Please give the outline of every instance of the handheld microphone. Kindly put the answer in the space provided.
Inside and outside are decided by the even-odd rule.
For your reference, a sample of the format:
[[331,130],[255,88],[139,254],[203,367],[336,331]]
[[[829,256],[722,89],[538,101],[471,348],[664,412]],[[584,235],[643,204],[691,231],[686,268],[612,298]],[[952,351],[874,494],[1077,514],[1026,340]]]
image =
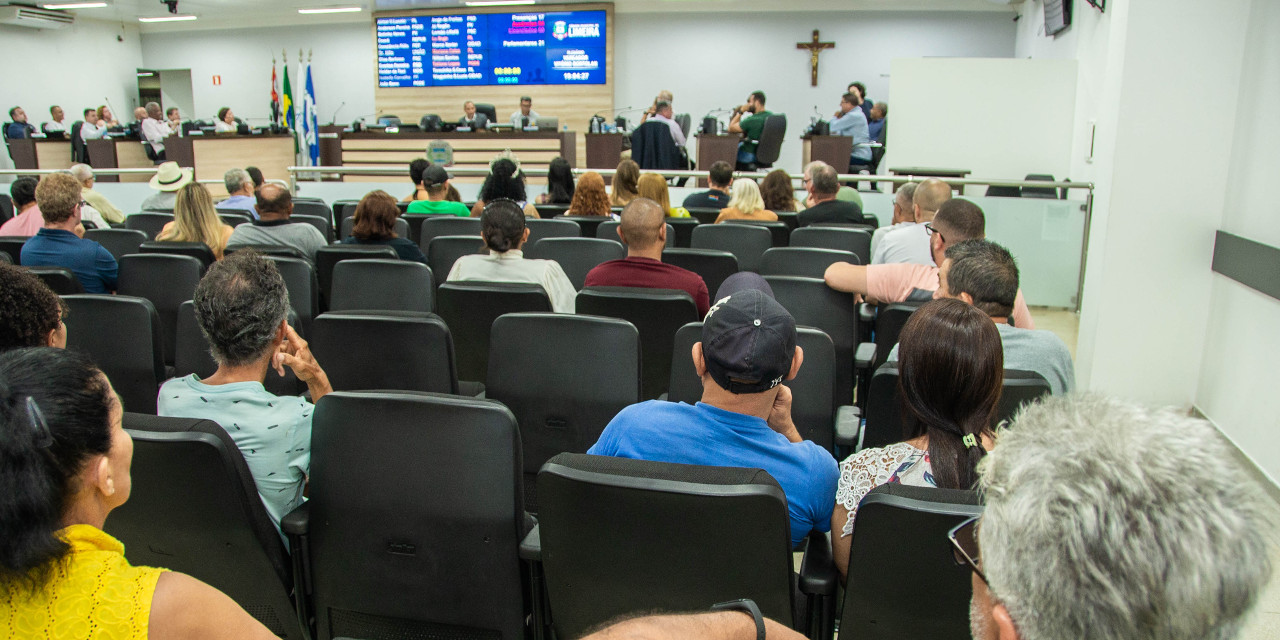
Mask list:
[[333,114],[330,120],[330,125],[334,124],[336,120],[336,116],[339,111],[345,106],[345,101],[343,101]]

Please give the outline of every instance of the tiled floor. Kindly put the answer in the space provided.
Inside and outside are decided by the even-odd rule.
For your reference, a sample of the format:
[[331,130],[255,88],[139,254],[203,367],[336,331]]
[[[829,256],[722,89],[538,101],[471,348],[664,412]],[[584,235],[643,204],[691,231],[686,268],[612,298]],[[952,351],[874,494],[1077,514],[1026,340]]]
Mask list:
[[1035,307],[1030,310],[1037,329],[1053,331],[1067,346],[1073,358],[1075,357],[1078,332],[1079,316],[1073,311]]

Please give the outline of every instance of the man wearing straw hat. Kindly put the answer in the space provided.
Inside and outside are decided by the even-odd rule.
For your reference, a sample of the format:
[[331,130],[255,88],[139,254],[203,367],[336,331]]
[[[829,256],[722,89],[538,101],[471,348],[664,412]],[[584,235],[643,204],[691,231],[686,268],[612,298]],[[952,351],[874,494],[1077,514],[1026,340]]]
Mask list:
[[173,211],[175,204],[177,191],[192,181],[192,170],[180,168],[177,162],[168,161],[158,165],[156,174],[150,181],[150,187],[158,192],[143,201],[141,208],[145,211]]

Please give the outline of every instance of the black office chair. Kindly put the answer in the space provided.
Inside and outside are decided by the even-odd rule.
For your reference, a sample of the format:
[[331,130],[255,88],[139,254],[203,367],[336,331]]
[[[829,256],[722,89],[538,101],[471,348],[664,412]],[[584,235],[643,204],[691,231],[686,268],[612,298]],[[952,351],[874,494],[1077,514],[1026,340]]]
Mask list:
[[852,295],[831,289],[822,279],[790,276],[766,276],[765,280],[769,283],[777,301],[792,315],[798,326],[813,327],[826,333],[832,340],[835,350],[835,404],[846,405],[852,402],[854,377],[853,364],[858,332],[858,319]]
[[28,267],[27,269],[31,274],[36,276],[42,281],[57,295],[66,295],[85,294],[84,288],[76,276],[70,269],[63,267]]
[[[195,374],[204,379],[214,374],[218,367],[212,356],[209,344],[200,329],[192,301],[186,301],[179,307],[176,323],[174,377],[180,377]],[[279,396],[299,396],[307,390],[306,384],[301,382],[291,368],[285,367],[283,376],[272,370],[268,371],[263,382],[265,390]],[[288,323],[300,332],[297,315],[291,309],[288,316]]]
[[154,240],[166,224],[174,221],[174,215],[171,213],[165,213],[149,211],[143,211],[143,212],[131,214],[125,218],[125,227],[129,229],[134,229],[142,231],[147,234],[149,240]]
[[423,222],[427,220],[446,216],[453,217],[449,214],[414,214],[406,213],[401,215],[400,219],[405,221],[408,225],[409,229],[406,238],[416,243],[421,237],[421,230]]
[[14,217],[14,207],[11,195],[0,193],[0,225]]
[[787,126],[786,116],[782,114],[773,114],[766,119],[757,145],[755,162],[748,164],[747,168],[752,171],[771,168],[779,157]]
[[767,250],[762,256],[759,271],[761,275],[797,276],[822,279],[827,268],[832,264],[839,262],[846,262],[854,264],[862,264],[855,254],[845,251],[800,247],[780,247]]
[[[488,250],[483,241],[478,235],[452,236],[445,235],[432,238],[425,251],[437,288],[445,282],[455,262],[460,258],[466,255],[487,254]],[[428,232],[428,225],[424,224],[424,234]]]
[[688,207],[687,209],[693,219],[697,220],[701,224],[714,224],[720,213],[721,209],[712,207]]
[[[597,226],[594,236],[599,239],[605,239],[615,241],[621,243],[621,239],[617,232],[620,222],[606,219]],[[676,247],[676,232],[669,218],[666,226],[666,241],[664,246],[668,248],[672,248]]]
[[987,187],[985,194],[986,197],[1008,197],[1017,198],[1022,196],[1021,188],[1017,186],[1002,186],[992,185]]
[[707,249],[731,252],[737,259],[739,269],[745,271],[758,271],[761,258],[765,251],[772,247],[772,235],[769,230],[753,226],[721,224],[722,225],[700,225],[693,230],[691,247],[697,249]]
[[294,223],[306,223],[311,225],[317,229],[326,239],[328,243],[332,244],[335,240],[334,228],[331,221],[331,218],[314,215],[298,214],[296,213],[290,216],[290,221]]
[[8,255],[12,264],[17,265],[21,264],[20,255],[22,247],[31,236],[0,236],[0,251]]
[[688,292],[676,290],[621,287],[587,287],[578,293],[576,300],[576,313],[583,315],[595,315],[622,319],[634,324],[639,332],[642,354],[642,399],[655,399],[665,392],[669,381],[674,337],[678,329],[685,324],[699,320],[698,311]]
[[850,252],[856,255],[859,261],[855,264],[870,264],[871,256],[871,232],[863,229],[836,227],[815,225],[796,229],[790,235],[790,248],[811,248],[830,249]]
[[789,236],[792,228],[784,221],[780,220],[769,221],[757,220],[726,220],[724,224],[743,224],[761,227],[769,230],[773,247],[787,247],[789,243]]
[[71,127],[70,132],[71,154],[71,159],[73,163],[88,163],[87,145],[81,134],[84,123],[83,121],[75,121]]
[[[554,203],[536,204],[535,202],[534,206],[541,219],[559,218],[565,216],[570,204],[560,203]],[[566,219],[577,221],[582,218],[586,218],[589,221],[597,219],[608,219],[602,216],[574,216]],[[588,231],[584,227],[583,232],[584,236],[588,235]]]
[[[851,541],[848,578],[839,630],[839,640],[859,639],[886,640],[893,638],[971,638],[969,606],[972,592],[970,570],[956,563],[947,536],[951,529],[982,512],[976,492],[909,486],[897,482],[876,486],[862,500],[856,513]],[[909,576],[913,579],[886,580],[886,576]]]
[[294,583],[288,552],[257,491],[253,478],[235,442],[218,423],[208,420],[158,417],[126,412],[123,425],[133,439],[130,500],[113,511],[104,530],[125,544],[132,564],[163,567],[191,575],[226,594],[280,638],[307,638],[290,596]]
[[0,263],[8,265],[12,265],[12,259],[8,253],[0,252]]
[[514,639],[525,638],[527,608],[518,553],[526,517],[521,500],[521,456],[517,422],[509,410],[493,401],[429,394],[359,392],[336,392],[319,399],[313,419],[309,502],[282,521],[283,529],[291,536],[295,571],[307,577],[298,593],[299,609],[315,617],[315,640],[343,637],[476,637]]
[[699,226],[700,222],[693,218],[667,218],[667,225],[673,228],[675,235],[674,246],[682,248],[687,248],[691,247],[691,243],[693,231]]
[[359,200],[337,200],[332,203],[333,222],[339,229],[343,219],[354,215],[354,212],[359,203]]
[[532,259],[547,259],[556,261],[564,271],[576,289],[582,289],[588,272],[600,264],[610,260],[626,258],[626,250],[617,242],[593,238],[579,238],[556,237],[543,239],[532,245],[526,253],[526,257]]
[[192,242],[158,241],[153,240],[142,243],[136,253],[149,254],[158,254],[190,256],[201,262],[201,274],[216,260],[209,246],[202,242]]
[[687,168],[681,157],[680,151],[672,137],[669,126],[664,122],[654,120],[645,123],[633,130],[630,136],[631,148],[631,157],[642,170],[678,170]]
[[552,305],[546,292],[540,285],[490,282],[456,281],[443,283],[437,290],[437,310],[448,326],[455,340],[458,377],[462,380],[486,384],[489,357],[491,328],[497,318],[507,313],[528,312],[552,312]]
[[198,259],[186,255],[154,254],[139,253],[122,257],[119,263],[118,293],[122,295],[143,297],[151,301],[160,318],[163,338],[164,362],[171,365],[174,361],[177,311],[181,303],[192,299],[194,291],[203,274],[203,266]]
[[714,296],[725,279],[739,271],[739,262],[733,253],[719,250],[687,248],[668,248],[663,250],[663,262],[697,273],[702,278],[708,289],[709,296]]
[[334,268],[330,311],[344,311],[355,310],[432,312],[434,307],[434,289],[433,276],[429,267],[413,261],[391,260],[350,260],[337,263]]
[[497,117],[496,109],[494,105],[486,103],[476,103],[475,105],[477,113],[481,113],[486,116],[490,125],[500,122]]
[[525,474],[525,508],[536,513],[535,472],[550,458],[562,452],[585,453],[598,439],[605,426],[624,408],[640,401],[640,336],[634,325],[619,319],[544,313],[512,313],[497,318],[492,325],[486,397],[503,403],[516,415],[520,428]]
[[526,246],[531,246],[543,238],[577,238],[582,236],[581,228],[573,221],[561,219],[544,220],[540,219],[526,219],[526,225],[529,230],[529,236],[526,242]]
[[324,368],[334,389],[347,391],[370,390],[405,390],[457,394],[459,390],[452,337],[443,320],[434,314],[408,311],[335,311],[322,314],[315,319],[309,341],[312,352]]
[[234,228],[244,224],[251,224],[253,219],[252,216],[239,210],[218,209],[217,214],[222,222]]
[[[1021,188],[1021,197],[1028,198],[1059,199],[1059,193],[1057,189],[1053,187],[1033,187],[1027,186]],[[1055,181],[1054,175],[1048,174],[1027,174],[1024,178],[1025,181],[1040,181],[1051,182]]]
[[[411,229],[408,221],[402,218],[397,218],[394,224],[394,231],[397,237],[404,238],[410,238]],[[355,221],[353,217],[347,217],[342,222],[340,239],[345,240],[351,236]]]
[[479,218],[444,216],[433,216],[421,222],[418,240],[421,250],[428,255],[430,243],[434,238],[442,236],[473,236],[478,242],[482,232],[482,226]]
[[420,130],[424,132],[437,132],[441,130],[442,120],[438,114],[426,114],[421,117],[418,125]]
[[62,296],[70,309],[65,321],[68,337],[68,348],[88,353],[110,380],[126,411],[152,414],[156,412],[157,391],[161,382],[169,377],[165,368],[161,322],[155,308],[148,299],[124,295],[87,294]]
[[392,247],[384,245],[346,245],[341,244],[322,247],[316,250],[315,262],[317,278],[320,290],[321,308],[328,309],[332,286],[332,274],[334,265],[341,261],[356,259],[379,259],[398,260],[399,256]]

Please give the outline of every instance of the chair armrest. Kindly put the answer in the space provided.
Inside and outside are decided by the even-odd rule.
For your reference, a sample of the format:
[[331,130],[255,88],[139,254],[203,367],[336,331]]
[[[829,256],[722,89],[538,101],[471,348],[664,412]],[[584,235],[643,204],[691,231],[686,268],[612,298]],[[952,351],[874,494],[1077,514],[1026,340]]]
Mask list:
[[848,405],[844,405],[837,408],[835,424],[835,442],[837,446],[854,448],[859,446],[861,441],[861,419],[859,407]]
[[519,559],[535,562],[541,562],[541,556],[540,531],[540,526],[535,526],[521,542],[519,548]]
[[858,319],[860,323],[869,323],[874,322],[876,315],[876,307],[873,305],[865,302],[859,304],[857,309],[858,315]]
[[854,360],[855,370],[866,370],[870,369],[876,358],[876,344],[872,342],[859,343],[855,351]]
[[831,545],[826,534],[814,531],[809,534],[807,548],[801,563],[799,579],[799,587],[801,592],[808,595],[832,596],[836,593],[837,581],[837,574],[832,555]]
[[293,511],[284,516],[281,520],[280,525],[281,531],[287,535],[292,536],[303,536],[307,534],[309,529],[309,502],[304,502]]

